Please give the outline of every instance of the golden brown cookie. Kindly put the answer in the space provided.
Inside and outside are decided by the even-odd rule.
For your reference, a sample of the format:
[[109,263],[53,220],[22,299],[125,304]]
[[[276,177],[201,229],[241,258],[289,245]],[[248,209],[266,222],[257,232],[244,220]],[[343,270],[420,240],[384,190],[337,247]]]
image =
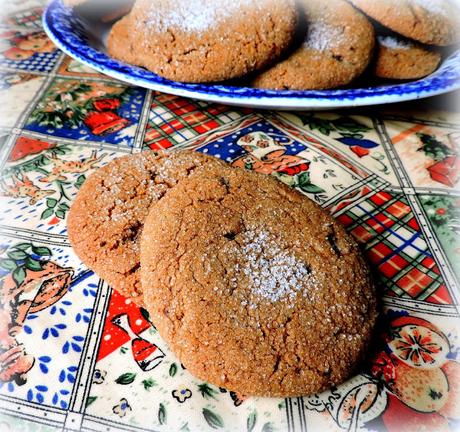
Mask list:
[[275,60],[289,45],[293,37],[297,16],[294,0],[180,0],[173,2],[166,0],[137,0],[130,14],[114,25],[108,40],[108,51],[110,55],[119,60],[146,68],[168,79],[189,82],[201,82],[220,81],[242,76],[260,68]]
[[376,299],[368,268],[356,245],[343,228],[315,203],[271,177],[226,166],[183,180],[152,208],[146,220],[141,241],[141,276],[146,306],[156,327],[186,368],[200,379],[247,395],[286,396],[310,394],[341,383],[351,374],[362,359],[370,340],[376,316]]
[[393,36],[378,36],[377,41],[377,50],[373,67],[373,73],[376,77],[388,79],[414,79],[421,78],[430,74],[436,70],[441,60],[441,54],[435,51],[429,49],[420,44],[408,40]]
[[306,34],[303,43],[291,54],[284,60],[256,76],[252,83],[255,87],[279,89],[293,89],[297,90],[334,88],[348,84],[360,75],[368,65],[374,45],[374,29],[367,19],[344,0],[302,0],[301,4],[306,20],[300,25],[307,26]]
[[180,180],[190,175],[195,171],[206,166],[221,166],[222,162],[215,158],[196,152],[164,153],[156,154],[149,151],[134,155],[125,156],[112,161],[92,174],[86,181],[78,193],[67,218],[67,226],[69,239],[75,252],[83,262],[116,289],[126,296],[132,297],[137,303],[142,304],[142,294],[139,278],[139,243],[144,220],[148,213],[150,206],[160,200],[163,195]]
[[458,42],[460,38],[459,21],[460,10],[456,0],[348,0],[354,5],[379,23],[406,37],[426,44],[443,46],[452,44]]

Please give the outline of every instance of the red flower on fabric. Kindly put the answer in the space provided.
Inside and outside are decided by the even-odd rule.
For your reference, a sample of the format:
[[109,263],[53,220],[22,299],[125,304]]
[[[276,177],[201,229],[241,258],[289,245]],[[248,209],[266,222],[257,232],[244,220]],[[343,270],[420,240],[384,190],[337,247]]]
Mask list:
[[395,366],[390,356],[386,352],[382,351],[373,362],[371,369],[371,374],[377,378],[383,379],[386,383],[390,383],[394,381],[396,377],[396,373]]
[[404,331],[400,333],[400,338],[394,343],[394,347],[398,353],[399,357],[405,360],[409,360],[415,364],[430,364],[435,362],[435,354],[439,353],[441,349],[440,345],[433,340],[430,333],[421,332],[419,329],[413,329],[411,333],[405,332]]

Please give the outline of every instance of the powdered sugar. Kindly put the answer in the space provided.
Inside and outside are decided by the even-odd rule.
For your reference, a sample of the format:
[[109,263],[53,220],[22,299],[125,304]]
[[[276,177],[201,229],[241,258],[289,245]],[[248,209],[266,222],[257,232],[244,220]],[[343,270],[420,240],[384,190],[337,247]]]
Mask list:
[[321,21],[320,21],[309,24],[306,38],[303,45],[308,48],[323,52],[340,45],[344,42],[344,32],[342,28],[328,24]]
[[249,280],[251,292],[257,297],[274,302],[287,298],[293,300],[299,291],[310,285],[313,286],[315,281],[311,271],[307,264],[301,261],[286,250],[282,250],[274,239],[271,239],[269,234],[264,231],[246,231],[241,239],[242,243],[241,249],[242,257],[241,264],[237,265],[236,272],[244,274]]
[[433,14],[441,15],[446,16],[448,13],[448,5],[446,1],[442,0],[412,0],[412,2],[425,9],[429,12]]
[[159,9],[153,1],[152,6],[150,11],[147,16],[147,21],[148,25],[158,31],[166,31],[172,29],[179,29],[186,32],[193,33],[199,33],[207,31],[226,20],[233,17],[238,16],[242,9],[246,9],[250,7],[254,8],[261,4],[265,0],[177,0],[171,3],[171,7]]
[[378,36],[378,40],[381,45],[388,48],[395,49],[409,49],[413,47],[413,45],[411,42],[392,36]]

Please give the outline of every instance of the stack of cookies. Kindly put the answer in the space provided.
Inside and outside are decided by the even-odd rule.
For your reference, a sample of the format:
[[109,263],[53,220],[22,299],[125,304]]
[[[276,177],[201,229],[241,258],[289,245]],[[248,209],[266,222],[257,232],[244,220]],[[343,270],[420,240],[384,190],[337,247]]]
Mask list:
[[355,371],[369,345],[377,314],[375,292],[368,269],[355,242],[340,225],[311,200],[280,183],[272,177],[232,167],[217,159],[198,153],[181,151],[169,154],[148,152],[116,159],[93,174],[81,188],[68,216],[68,235],[77,255],[92,269],[119,291],[147,309],[154,325],[184,366],[194,375],[215,385],[248,395],[276,396],[280,397],[311,394],[341,383]]
[[[459,41],[459,6],[454,0],[234,0],[120,0],[132,7],[130,12],[113,25],[108,41],[108,53],[121,61],[146,68],[167,79],[186,82],[201,83],[240,79],[242,85],[274,89],[329,89],[348,85],[363,75],[387,79],[406,80],[420,78],[434,72],[441,60],[441,48]],[[92,0],[66,0],[70,5]]]

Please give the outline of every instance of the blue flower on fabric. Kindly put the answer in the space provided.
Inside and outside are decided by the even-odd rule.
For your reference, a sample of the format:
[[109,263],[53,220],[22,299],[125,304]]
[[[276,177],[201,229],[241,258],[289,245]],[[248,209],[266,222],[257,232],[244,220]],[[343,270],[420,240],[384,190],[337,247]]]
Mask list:
[[93,383],[98,384],[100,384],[104,382],[107,372],[103,370],[96,369],[93,374]]
[[125,416],[129,411],[133,411],[129,404],[126,398],[122,398],[119,403],[120,404],[115,405],[112,410],[116,414],[121,418]]
[[192,393],[190,389],[183,387],[182,387],[172,391],[172,395],[178,402],[183,403],[192,396]]

